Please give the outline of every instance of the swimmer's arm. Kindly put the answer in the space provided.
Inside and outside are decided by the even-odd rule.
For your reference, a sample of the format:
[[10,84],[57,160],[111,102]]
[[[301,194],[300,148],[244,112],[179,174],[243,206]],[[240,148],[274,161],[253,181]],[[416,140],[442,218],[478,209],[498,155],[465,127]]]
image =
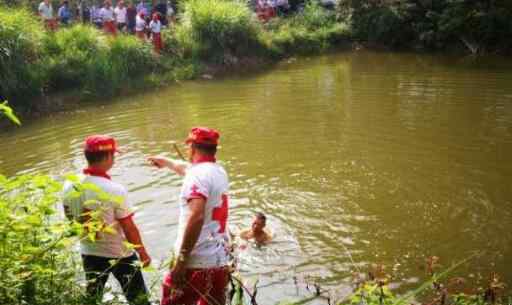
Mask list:
[[250,231],[252,230],[248,229],[247,229],[240,231],[239,237],[244,240],[249,240],[250,238]]

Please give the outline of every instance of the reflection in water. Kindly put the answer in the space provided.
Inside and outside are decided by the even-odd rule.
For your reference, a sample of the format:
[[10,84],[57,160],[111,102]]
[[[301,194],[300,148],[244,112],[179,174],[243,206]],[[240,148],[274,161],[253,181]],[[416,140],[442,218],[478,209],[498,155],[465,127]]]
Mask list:
[[39,120],[11,133],[1,134],[0,172],[8,174],[41,171],[57,174],[82,169],[81,142],[90,133],[107,133],[117,137],[126,153],[119,157],[112,176],[129,188],[131,200],[139,209],[136,220],[140,224],[148,247],[157,263],[167,258],[176,235],[180,178],[169,173],[152,169],[144,161],[146,156],[160,153],[171,155],[171,140],[181,141],[193,125],[207,125],[222,131],[220,156],[230,175],[232,204],[230,219],[233,231],[249,222],[256,210],[270,215],[268,223],[277,235],[277,241],[269,247],[245,253],[241,258],[245,275],[259,278],[261,304],[284,298],[292,299],[309,292],[294,285],[293,276],[314,278],[325,286],[347,291],[352,270],[376,263],[397,267],[397,280],[405,284],[417,281],[418,267],[426,256],[439,255],[444,266],[468,256],[473,250],[488,250],[486,256],[470,270],[484,274],[495,269],[512,285],[512,266],[506,262],[512,251],[512,235],[503,233],[512,230],[512,213],[510,179],[512,175],[512,66],[499,59],[475,62],[438,56],[360,52],[297,60],[292,64],[283,63],[275,70],[243,78],[179,84],[157,92],[91,105],[80,111]]

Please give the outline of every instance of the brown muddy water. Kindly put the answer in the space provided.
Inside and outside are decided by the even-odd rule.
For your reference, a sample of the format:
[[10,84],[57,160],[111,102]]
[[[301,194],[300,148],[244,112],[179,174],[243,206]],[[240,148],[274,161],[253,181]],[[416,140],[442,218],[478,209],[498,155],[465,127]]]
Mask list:
[[[229,224],[233,232],[250,225],[253,212],[262,211],[268,215],[268,224],[275,235],[275,242],[263,249],[250,248],[239,255],[243,276],[252,281],[259,278],[259,304],[273,304],[279,300],[294,299],[313,294],[306,289],[305,282],[318,282],[342,296],[349,292],[352,272],[358,269],[365,270],[373,263],[381,263],[394,275],[393,286],[400,291],[416,287],[425,277],[422,269],[426,256],[437,255],[445,268],[477,251],[486,251],[484,256],[458,269],[453,275],[465,275],[471,283],[486,278],[491,271],[496,271],[512,286],[512,61],[500,58],[482,59],[394,53],[378,53],[365,51],[291,60],[263,73],[206,81],[186,82],[143,94],[89,104],[79,111],[26,122],[24,127],[1,134],[0,173],[7,174],[45,172],[56,174],[78,171],[85,166],[81,151],[84,136],[95,133],[111,134],[118,139],[125,153],[118,157],[112,177],[128,187],[131,201],[138,209],[136,219],[156,266],[168,256],[176,235],[180,178],[170,173],[153,169],[145,163],[145,157],[154,154],[173,156],[171,141],[181,141],[193,125],[204,125],[217,128],[222,132],[220,158],[230,174],[232,203]],[[310,304],[326,304],[321,299]]]

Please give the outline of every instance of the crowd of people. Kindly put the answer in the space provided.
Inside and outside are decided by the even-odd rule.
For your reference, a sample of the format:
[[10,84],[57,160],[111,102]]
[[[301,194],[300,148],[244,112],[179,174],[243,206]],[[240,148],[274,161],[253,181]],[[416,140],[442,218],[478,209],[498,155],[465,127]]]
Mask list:
[[[88,0],[81,0],[75,8],[71,8],[68,0],[63,0],[55,16],[50,0],[43,0],[38,7],[38,13],[48,29],[54,31],[60,26],[67,26],[73,22],[89,23],[111,35],[115,35],[119,32],[133,34],[143,40],[151,40],[157,53],[160,53],[163,46],[161,35],[161,30],[176,21],[176,3],[169,0],[160,0],[155,4],[141,0],[137,3],[131,1],[125,4],[124,0],[118,0],[114,8],[110,0],[93,2],[90,6]],[[300,9],[299,1],[287,0],[251,0],[250,3],[260,21],[267,22],[277,16],[283,16]],[[328,9],[334,9],[337,0],[318,0],[320,5]]]
[[155,51],[159,53],[163,46],[161,35],[162,28],[175,21],[175,9],[171,1],[160,0],[156,5],[152,5],[142,0],[138,3],[130,2],[125,4],[124,0],[118,1],[114,8],[112,4],[111,0],[89,4],[85,1],[80,1],[75,9],[71,9],[68,0],[63,0],[61,5],[58,10],[56,15],[54,15],[54,10],[50,0],[43,0],[38,7],[38,13],[48,29],[54,31],[60,26],[67,26],[73,22],[79,22],[91,24],[111,35],[117,35],[118,32],[122,32],[135,35],[141,39],[146,40],[151,40],[154,45]]

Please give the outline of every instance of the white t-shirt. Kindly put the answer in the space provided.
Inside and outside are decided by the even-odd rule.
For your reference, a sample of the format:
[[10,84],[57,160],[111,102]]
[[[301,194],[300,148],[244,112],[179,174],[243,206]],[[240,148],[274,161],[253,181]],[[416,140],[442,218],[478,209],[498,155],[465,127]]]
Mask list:
[[151,22],[149,24],[149,28],[150,28],[152,33],[160,33],[161,31],[161,23],[158,19],[157,21],[151,20]]
[[114,21],[114,12],[112,8],[111,7],[109,8],[102,8],[100,11],[100,15],[103,22],[112,21]]
[[44,20],[49,20],[53,19],[53,9],[51,4],[48,5],[47,6],[45,2],[41,2],[39,6],[38,10]]
[[116,17],[116,22],[121,23],[126,23],[126,17],[127,11],[126,7],[120,8],[121,7],[117,7],[114,9],[114,13]]
[[[80,244],[80,252],[84,255],[91,255],[112,258],[130,257],[134,251],[129,249],[124,244],[127,240],[121,227],[118,220],[134,215],[130,205],[126,200],[127,192],[123,186],[108,179],[96,176],[85,176],[81,178],[82,185],[90,185],[98,188],[99,192],[92,190],[86,190],[80,193],[76,189],[74,184],[68,181],[64,186],[63,203],[69,210],[74,219],[78,219],[84,212],[84,208],[93,211],[99,211],[105,226],[109,227],[114,231],[110,233],[106,232],[98,233],[96,240],[92,241],[88,238],[82,238]],[[98,199],[102,191],[115,200],[101,201],[101,203]]]
[[175,245],[175,255],[178,256],[180,251],[186,224],[190,211],[188,205],[190,199],[202,197],[206,199],[206,203],[204,221],[199,238],[193,249],[187,262],[187,268],[208,268],[226,266],[229,260],[229,245],[228,226],[227,222],[228,218],[229,201],[227,193],[229,186],[228,177],[223,167],[216,163],[210,162],[202,162],[204,163],[193,164],[187,169],[180,195],[180,215],[177,239]]
[[146,27],[146,21],[138,15],[137,14],[136,19],[135,31],[139,32],[144,31],[144,30]]

